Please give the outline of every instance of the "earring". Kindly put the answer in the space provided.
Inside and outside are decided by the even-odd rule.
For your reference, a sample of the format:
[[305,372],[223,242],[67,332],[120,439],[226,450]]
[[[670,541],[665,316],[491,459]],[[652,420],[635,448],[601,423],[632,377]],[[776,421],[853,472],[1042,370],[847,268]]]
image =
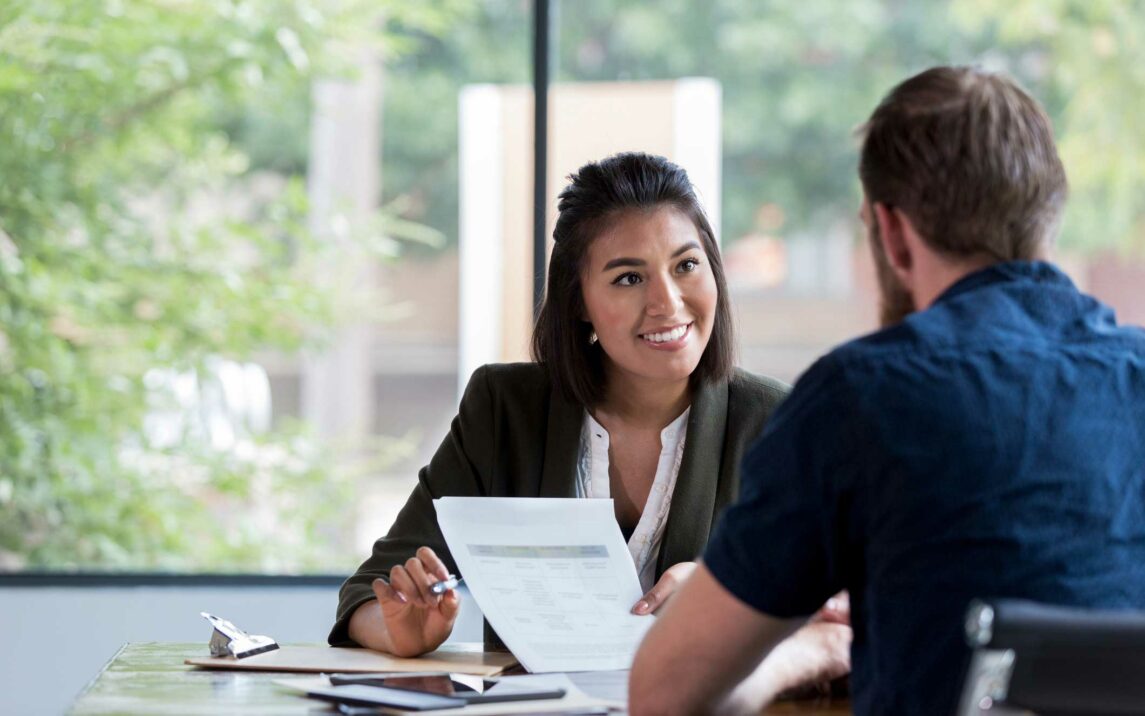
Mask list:
[[598,337],[594,329],[590,334],[589,341],[590,346],[598,342]]

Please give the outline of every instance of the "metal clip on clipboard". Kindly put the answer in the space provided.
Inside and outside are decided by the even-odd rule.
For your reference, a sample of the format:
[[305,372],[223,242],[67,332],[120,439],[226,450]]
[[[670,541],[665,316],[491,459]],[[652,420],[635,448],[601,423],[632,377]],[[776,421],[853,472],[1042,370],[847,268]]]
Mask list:
[[274,650],[280,647],[273,638],[261,635],[252,635],[240,629],[231,622],[201,611],[201,616],[211,623],[213,630],[209,645],[211,656],[216,657],[225,657],[230,656],[239,659]]

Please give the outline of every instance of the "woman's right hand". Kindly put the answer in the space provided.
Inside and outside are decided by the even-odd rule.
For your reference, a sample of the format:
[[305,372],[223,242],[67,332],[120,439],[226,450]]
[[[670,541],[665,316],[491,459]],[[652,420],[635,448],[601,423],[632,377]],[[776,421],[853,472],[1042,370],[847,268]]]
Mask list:
[[389,584],[381,579],[375,579],[372,585],[378,604],[369,603],[360,608],[380,609],[384,632],[379,639],[368,639],[364,646],[379,648],[400,657],[413,657],[434,650],[446,640],[451,632],[460,608],[460,597],[454,589],[441,596],[430,592],[430,586],[449,577],[448,570],[431,548],[422,546],[405,564],[391,568]]

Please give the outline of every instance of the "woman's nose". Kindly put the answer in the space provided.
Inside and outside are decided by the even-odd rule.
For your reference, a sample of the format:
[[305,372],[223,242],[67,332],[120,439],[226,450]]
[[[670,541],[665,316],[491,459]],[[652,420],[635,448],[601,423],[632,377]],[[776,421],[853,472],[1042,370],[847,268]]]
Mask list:
[[650,282],[647,295],[646,312],[650,315],[673,315],[682,303],[682,294],[674,280],[666,279],[655,279]]

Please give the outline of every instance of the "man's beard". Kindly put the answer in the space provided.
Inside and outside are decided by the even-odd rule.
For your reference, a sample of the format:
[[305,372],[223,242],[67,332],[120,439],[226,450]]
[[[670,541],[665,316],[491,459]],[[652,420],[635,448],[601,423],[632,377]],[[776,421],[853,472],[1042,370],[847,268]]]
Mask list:
[[877,225],[874,221],[872,211],[872,219],[868,237],[873,255],[880,292],[880,326],[884,328],[896,325],[917,310],[913,298],[897,278],[890,266],[882,246]]

